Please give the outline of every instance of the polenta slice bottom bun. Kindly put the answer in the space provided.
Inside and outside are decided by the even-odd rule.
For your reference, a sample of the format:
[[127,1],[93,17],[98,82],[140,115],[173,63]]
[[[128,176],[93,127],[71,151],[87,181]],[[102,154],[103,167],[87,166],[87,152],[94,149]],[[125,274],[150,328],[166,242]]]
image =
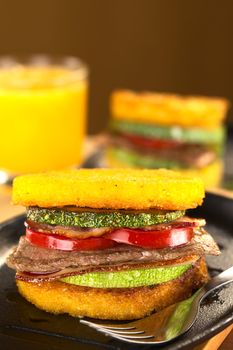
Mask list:
[[16,270],[16,280],[19,291],[27,300],[43,310],[53,313],[68,313],[73,316],[86,316],[104,319],[115,319],[122,320],[139,318],[172,304],[189,296],[209,279],[204,255],[219,255],[219,249],[211,236],[204,230],[205,220],[189,218],[184,212],[188,209],[193,208],[202,203],[204,195],[204,186],[200,179],[182,175],[168,170],[91,169],[62,172],[55,172],[22,176],[15,179],[13,187],[13,202],[27,206],[26,233],[20,239],[19,244],[8,258],[8,266]]

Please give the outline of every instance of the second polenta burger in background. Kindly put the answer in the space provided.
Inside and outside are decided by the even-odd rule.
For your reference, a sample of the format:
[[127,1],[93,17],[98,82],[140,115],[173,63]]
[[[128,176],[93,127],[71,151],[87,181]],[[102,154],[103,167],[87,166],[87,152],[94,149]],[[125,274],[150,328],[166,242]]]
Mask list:
[[27,207],[26,232],[21,238],[18,245],[8,259],[8,266],[16,270],[16,280],[19,291],[27,300],[44,310],[54,313],[68,313],[73,316],[86,316],[104,319],[116,319],[123,320],[140,318],[190,296],[195,290],[203,285],[208,279],[205,255],[219,255],[219,250],[213,239],[204,229],[205,220],[185,217],[185,209],[194,208],[202,203],[205,187],[200,179],[186,177],[169,170],[103,169],[84,169],[75,171],[57,172],[22,176],[15,179],[13,187],[13,202]]
[[155,93],[137,93],[126,90],[119,90],[112,94],[110,103],[111,115],[110,127],[111,133],[111,141],[107,151],[106,160],[109,167],[163,168],[178,170],[190,175],[202,177],[207,188],[218,186],[221,180],[223,171],[223,164],[221,159],[223,151],[225,133],[223,124],[229,104],[225,99],[217,98],[197,97]]

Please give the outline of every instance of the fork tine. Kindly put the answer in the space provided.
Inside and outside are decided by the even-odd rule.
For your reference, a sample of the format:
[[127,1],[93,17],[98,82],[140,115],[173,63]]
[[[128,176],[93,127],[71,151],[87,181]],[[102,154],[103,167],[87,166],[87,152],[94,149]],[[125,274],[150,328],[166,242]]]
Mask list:
[[94,328],[98,328],[97,329],[101,328],[105,328],[111,330],[111,329],[114,330],[132,330],[136,328],[132,326],[130,327],[126,327],[122,325],[108,325],[97,323],[95,321],[95,323],[88,321],[84,319],[82,319],[81,318],[80,323],[88,325]]
[[[122,335],[120,334],[124,335],[127,334],[125,335],[129,334],[127,335],[134,334],[144,334],[145,332],[146,331],[139,330],[135,331],[127,330],[123,329],[125,330],[117,330],[107,329],[106,327],[106,329],[103,327],[101,327],[102,330],[106,330],[106,332],[110,332],[112,333]],[[98,329],[100,329],[99,327]]]
[[[133,340],[141,339],[139,340],[146,339],[150,339],[154,337],[153,335],[139,336],[135,336],[137,335],[131,336],[126,335],[122,336],[119,336],[119,338],[124,339],[135,339]],[[108,334],[112,336],[112,333],[109,332]]]
[[154,337],[153,336],[148,338],[138,339],[127,338],[119,336],[109,334],[110,336],[114,338],[128,343],[139,344],[158,344],[158,342],[156,341],[154,341]]
[[122,335],[108,331],[106,331],[102,329],[98,328],[100,329],[98,329],[99,331],[116,338],[124,340],[125,338],[125,340],[129,339],[130,341],[130,339],[135,340],[140,339],[138,340],[149,339],[154,338],[154,336],[152,335]]
[[118,327],[100,325],[99,328],[103,328],[111,330],[133,330],[136,328],[134,327]]
[[98,323],[94,323],[84,320],[80,320],[80,323],[87,325],[98,330],[101,328],[102,328],[101,325],[96,324]]

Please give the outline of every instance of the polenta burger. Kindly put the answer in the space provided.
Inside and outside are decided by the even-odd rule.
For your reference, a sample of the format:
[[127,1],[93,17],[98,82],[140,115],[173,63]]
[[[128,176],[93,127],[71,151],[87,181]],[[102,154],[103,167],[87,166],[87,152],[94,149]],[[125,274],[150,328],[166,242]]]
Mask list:
[[16,270],[16,281],[19,291],[27,300],[43,310],[53,313],[68,313],[73,316],[86,316],[104,319],[116,319],[123,320],[140,318],[187,297],[209,279],[205,259],[205,254],[218,255],[220,251],[213,239],[204,229],[205,221],[201,219],[195,219],[185,216],[186,209],[193,208],[202,203],[204,192],[202,180],[195,178],[186,177],[169,170],[98,169],[83,169],[74,171],[56,172],[21,176],[15,179],[13,189],[13,203],[27,206],[26,233],[21,237],[18,245],[8,259],[8,266]]
[[111,97],[111,119],[110,123],[111,143],[107,151],[106,160],[109,167],[162,168],[178,170],[186,175],[199,176],[203,179],[207,188],[215,187],[220,183],[223,171],[222,156],[225,132],[223,124],[229,105],[228,101],[222,98],[218,98],[176,95],[172,94],[145,92],[138,93],[126,90],[116,90]]

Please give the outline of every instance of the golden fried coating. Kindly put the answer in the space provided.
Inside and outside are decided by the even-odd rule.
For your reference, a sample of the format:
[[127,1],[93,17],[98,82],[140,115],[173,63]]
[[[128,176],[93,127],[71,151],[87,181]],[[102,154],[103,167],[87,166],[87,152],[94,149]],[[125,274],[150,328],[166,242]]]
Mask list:
[[227,100],[220,98],[201,97],[193,96],[183,96],[171,94],[151,93],[147,92],[137,93],[127,90],[116,90],[111,97],[111,113],[113,118],[138,122],[146,122],[161,125],[178,125],[184,127],[191,127],[214,128],[219,126],[225,118],[229,105]]
[[121,289],[102,289],[76,286],[57,281],[53,282],[35,283],[25,282],[17,280],[19,292],[30,302],[39,308],[55,314],[63,313],[67,313],[75,317],[81,316],[85,316],[102,319],[108,319],[125,320],[141,318],[149,314],[155,310],[160,310],[170,305],[190,296],[192,292],[208,281],[208,274],[206,264],[204,258],[200,258],[186,273],[179,278],[156,286]]
[[193,208],[202,203],[204,195],[204,187],[201,179],[188,177],[172,171],[163,169],[156,170],[122,169],[82,169],[59,172],[52,172],[21,176],[17,177],[14,181],[13,188],[13,203],[28,206],[51,207],[60,207],[68,205],[73,205],[81,207],[121,209],[144,209],[155,208],[167,210],[184,210],[189,208]]

